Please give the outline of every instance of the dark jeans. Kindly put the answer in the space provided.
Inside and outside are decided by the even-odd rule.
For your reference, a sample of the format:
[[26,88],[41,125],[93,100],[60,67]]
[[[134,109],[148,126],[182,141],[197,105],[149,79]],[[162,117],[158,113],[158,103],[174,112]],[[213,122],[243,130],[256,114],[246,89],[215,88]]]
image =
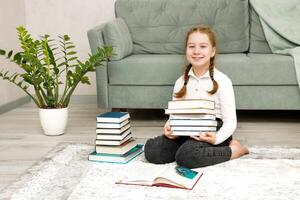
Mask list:
[[[227,161],[230,159],[232,153],[229,144],[232,139],[232,137],[229,138],[222,143],[218,145],[212,145],[208,143],[204,142],[197,141],[189,137],[185,137],[181,136],[176,139],[169,139],[163,135],[147,140],[144,151],[146,159],[151,163],[158,164],[163,164],[172,162],[176,161],[178,165],[190,168],[196,168],[203,167],[216,164]],[[222,121],[218,119],[218,125],[217,130],[219,130],[222,125]]]

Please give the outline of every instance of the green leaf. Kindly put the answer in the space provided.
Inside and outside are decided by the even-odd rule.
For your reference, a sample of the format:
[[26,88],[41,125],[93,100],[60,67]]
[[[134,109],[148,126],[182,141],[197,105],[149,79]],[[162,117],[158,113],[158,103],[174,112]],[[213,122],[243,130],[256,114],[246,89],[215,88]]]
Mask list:
[[0,50],[0,55],[5,55],[6,53],[6,51],[1,49]]
[[24,64],[22,66],[25,71],[29,73],[30,72],[32,71],[32,67],[30,65]]
[[54,67],[53,69],[55,74],[58,75],[59,73],[59,68],[58,67]]
[[70,49],[75,48],[75,45],[69,45],[71,46],[67,46],[66,49]]
[[12,56],[13,52],[12,50],[8,53],[7,57],[10,58]]
[[22,59],[21,52],[19,52],[15,54],[13,58],[14,61],[18,64],[20,64]]
[[24,80],[26,82],[30,84],[33,84],[33,81],[31,77],[27,74],[22,74],[21,76]]
[[75,70],[78,75],[80,75],[82,71],[81,67],[79,65],[77,66],[76,66]]
[[80,81],[81,81],[81,83],[90,85],[91,84],[88,77],[87,76],[83,76]]
[[69,41],[70,39],[71,38],[67,35],[65,35],[63,36],[65,41]]
[[68,55],[74,55],[78,52],[72,51],[71,51],[66,54]]
[[60,63],[57,67],[58,67],[62,66],[66,64],[66,62],[64,62]]
[[78,58],[76,57],[72,57],[67,60],[69,61],[76,60]]

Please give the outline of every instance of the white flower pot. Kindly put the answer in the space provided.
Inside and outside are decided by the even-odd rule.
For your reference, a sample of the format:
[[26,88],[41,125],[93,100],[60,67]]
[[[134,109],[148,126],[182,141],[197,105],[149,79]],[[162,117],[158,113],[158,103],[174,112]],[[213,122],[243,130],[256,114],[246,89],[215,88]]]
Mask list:
[[67,125],[68,117],[68,108],[57,108],[55,109],[39,109],[39,113],[41,125],[44,131],[45,136],[46,135],[53,136],[62,135],[65,131]]

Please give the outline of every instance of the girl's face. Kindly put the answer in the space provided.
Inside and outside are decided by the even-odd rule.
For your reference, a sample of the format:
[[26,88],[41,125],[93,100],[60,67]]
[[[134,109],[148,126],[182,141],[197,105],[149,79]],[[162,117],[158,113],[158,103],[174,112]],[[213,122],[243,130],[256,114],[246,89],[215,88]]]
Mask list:
[[198,32],[193,32],[195,33],[190,34],[187,42],[186,54],[186,58],[188,62],[192,64],[193,67],[197,67],[206,68],[208,69],[210,61],[210,58],[214,56],[216,51],[216,48],[212,46],[212,45],[207,35],[207,34],[202,33]]

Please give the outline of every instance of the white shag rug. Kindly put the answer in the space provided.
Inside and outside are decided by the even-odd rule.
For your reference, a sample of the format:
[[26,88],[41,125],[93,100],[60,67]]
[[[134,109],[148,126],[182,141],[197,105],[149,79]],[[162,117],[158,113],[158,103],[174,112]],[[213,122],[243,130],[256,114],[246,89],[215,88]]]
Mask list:
[[[130,200],[137,199],[142,200],[155,199],[153,200],[162,199],[180,200],[191,199],[204,200],[220,199],[224,200],[228,199],[251,200],[255,199],[268,200],[280,199],[284,200],[291,199],[295,200],[300,199],[300,148],[268,148],[254,147],[250,148],[251,154],[239,159],[234,160],[213,166],[202,168],[204,174],[192,191],[187,190],[158,187],[135,186],[115,184],[115,181],[122,177],[134,169],[144,165],[152,165],[146,161],[143,154],[127,164],[114,164],[89,162],[87,159],[87,154],[93,150],[92,146],[84,144],[70,144],[62,143],[57,146],[47,154],[47,155],[15,182],[0,192],[0,199],[8,199],[19,200],[23,199],[40,200],[45,199],[50,200],[54,199],[87,200],[97,199],[104,200]],[[169,165],[175,165],[174,162]]]

